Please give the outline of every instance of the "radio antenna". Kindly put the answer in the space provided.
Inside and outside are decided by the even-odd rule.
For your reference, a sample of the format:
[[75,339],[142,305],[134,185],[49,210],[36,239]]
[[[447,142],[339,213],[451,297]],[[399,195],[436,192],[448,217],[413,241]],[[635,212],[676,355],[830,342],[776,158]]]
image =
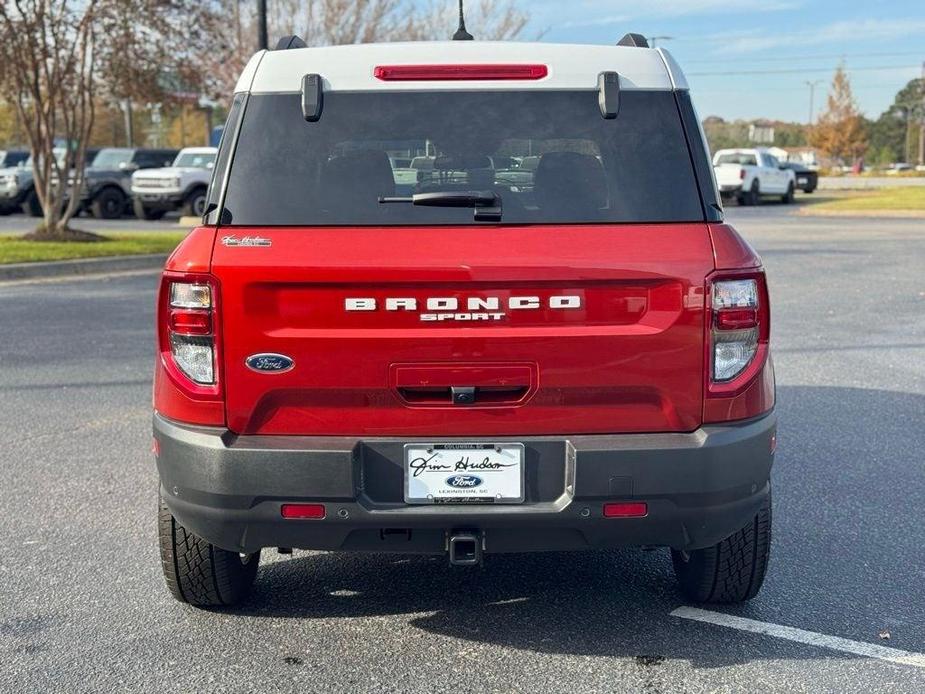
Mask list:
[[464,13],[463,0],[459,0],[459,23],[457,31],[453,36],[453,40],[474,40],[473,36],[467,32],[465,25]]

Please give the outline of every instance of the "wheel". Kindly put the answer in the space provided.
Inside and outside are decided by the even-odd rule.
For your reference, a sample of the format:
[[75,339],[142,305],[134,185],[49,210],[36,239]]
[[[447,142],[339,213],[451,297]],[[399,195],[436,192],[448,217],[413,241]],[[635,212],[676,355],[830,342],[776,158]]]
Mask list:
[[24,202],[25,211],[32,217],[44,217],[44,212],[36,192],[33,188],[28,194]]
[[205,211],[206,201],[206,188],[199,188],[190,192],[185,199],[182,211],[182,216],[202,217]]
[[160,220],[165,214],[165,210],[154,209],[146,207],[138,200],[133,200],[133,209],[137,218],[145,220]]
[[687,552],[671,550],[674,570],[682,592],[692,601],[704,603],[733,603],[745,601],[756,596],[762,585],[768,564],[771,536],[771,495],[749,524],[712,547]]
[[745,198],[745,205],[752,206],[757,206],[761,204],[760,186],[757,180],[754,180]]
[[177,600],[199,607],[217,607],[234,605],[244,599],[249,593],[255,579],[261,552],[245,555],[218,548],[190,532],[173,517],[166,505],[161,498],[158,519],[161,562],[168,590]]
[[115,219],[121,217],[125,211],[126,203],[125,194],[116,188],[108,187],[99,192],[94,198],[90,206],[91,213],[95,218],[102,219]]
[[781,199],[783,204],[791,204],[794,202],[795,192],[794,185],[795,184],[791,183],[788,185],[788,189],[785,195],[783,195]]
[[814,187],[810,187],[806,189],[803,191],[807,194],[811,194],[817,189]]
[[0,216],[7,216],[13,213],[14,209],[10,207],[3,206],[1,207],[0,208]]

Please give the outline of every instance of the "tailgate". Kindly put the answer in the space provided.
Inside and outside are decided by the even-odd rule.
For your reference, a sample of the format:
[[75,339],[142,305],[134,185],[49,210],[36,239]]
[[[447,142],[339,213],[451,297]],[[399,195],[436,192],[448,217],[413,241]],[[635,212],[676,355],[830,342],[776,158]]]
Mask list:
[[[244,434],[399,436],[508,435],[691,431],[701,423],[704,349],[704,278],[714,267],[706,224],[694,224],[443,227],[237,228],[220,230],[213,253],[213,272],[220,281],[227,422],[232,431]],[[294,364],[289,370],[253,370],[247,358],[263,353],[286,355]],[[270,245],[242,245],[244,237],[265,239]]]

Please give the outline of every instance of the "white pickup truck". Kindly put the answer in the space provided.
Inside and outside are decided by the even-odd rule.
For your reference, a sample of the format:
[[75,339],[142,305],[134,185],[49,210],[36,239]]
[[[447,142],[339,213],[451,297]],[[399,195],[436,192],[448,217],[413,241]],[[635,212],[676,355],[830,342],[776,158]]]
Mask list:
[[781,166],[780,162],[764,148],[751,149],[725,149],[717,151],[713,158],[715,176],[722,198],[726,200],[735,197],[741,205],[759,205],[763,196],[779,196],[783,203],[788,204],[793,202],[796,184],[794,171]]

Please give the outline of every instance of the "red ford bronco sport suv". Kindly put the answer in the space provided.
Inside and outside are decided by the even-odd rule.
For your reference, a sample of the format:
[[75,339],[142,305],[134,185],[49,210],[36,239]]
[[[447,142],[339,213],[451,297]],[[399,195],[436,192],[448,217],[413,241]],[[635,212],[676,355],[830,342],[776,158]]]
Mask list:
[[632,34],[613,47],[531,43],[447,42],[308,48],[291,46],[254,55],[238,82],[218,155],[203,225],[193,230],[167,262],[160,289],[154,399],[154,447],[160,479],[160,547],[168,586],[177,599],[199,606],[231,605],[248,594],[264,547],[444,554],[452,564],[479,564],[488,553],[650,546],[669,547],[682,592],[696,602],[736,602],[754,597],[764,578],[770,542],[770,472],[775,448],[774,377],[769,351],[769,296],[760,258],[724,220],[708,153],[684,76],[670,55]]

